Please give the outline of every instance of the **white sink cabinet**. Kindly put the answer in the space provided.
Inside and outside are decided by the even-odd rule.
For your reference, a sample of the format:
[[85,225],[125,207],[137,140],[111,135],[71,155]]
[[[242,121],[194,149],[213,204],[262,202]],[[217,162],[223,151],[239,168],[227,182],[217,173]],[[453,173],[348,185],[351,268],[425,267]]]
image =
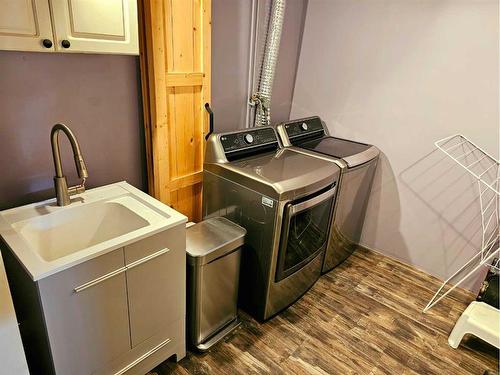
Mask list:
[[[125,183],[119,183],[82,194],[83,203],[55,208],[48,203],[33,205],[41,215],[31,215],[29,205],[0,213],[0,232],[5,241],[3,252],[31,373],[88,375],[93,374],[143,374],[173,355],[179,360],[185,356],[185,217]],[[79,237],[75,234],[72,248],[70,238],[62,238],[73,231],[81,233]],[[95,213],[93,223],[87,223],[91,211]],[[121,220],[126,222],[113,224],[108,222]]]

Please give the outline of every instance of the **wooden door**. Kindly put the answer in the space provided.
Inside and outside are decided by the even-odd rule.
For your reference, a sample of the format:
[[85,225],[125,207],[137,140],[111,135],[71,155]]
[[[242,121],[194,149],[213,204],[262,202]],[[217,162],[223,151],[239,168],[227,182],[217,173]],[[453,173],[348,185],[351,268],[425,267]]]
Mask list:
[[[0,50],[45,51],[54,51],[51,20],[48,0],[0,0]],[[44,38],[52,42],[52,46],[45,47],[43,43]]]
[[52,9],[55,34],[55,47],[57,51],[68,52],[111,53],[128,54],[138,54],[138,33],[137,0],[50,0]]
[[142,3],[140,31],[141,35],[141,68],[142,74],[149,190],[150,194],[196,221],[201,220],[202,174],[205,141],[204,136],[208,130],[208,116],[203,105],[210,102],[210,59],[211,37],[211,0],[144,0]]

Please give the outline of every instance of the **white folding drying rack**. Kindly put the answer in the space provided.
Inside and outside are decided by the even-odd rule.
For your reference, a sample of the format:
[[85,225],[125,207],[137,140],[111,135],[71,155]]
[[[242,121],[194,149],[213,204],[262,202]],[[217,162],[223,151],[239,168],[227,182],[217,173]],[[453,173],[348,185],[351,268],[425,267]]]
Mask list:
[[[500,200],[500,161],[494,158],[463,135],[457,134],[442,139],[435,142],[436,147],[443,152],[475,178],[477,182],[481,215],[482,231],[482,245],[480,251],[445,281],[437,291],[422,312],[426,312],[472,275],[485,266],[499,270],[499,261],[493,262],[500,252],[500,227],[499,222]],[[454,278],[466,270],[469,270],[462,278],[443,293],[442,292],[446,285]]]

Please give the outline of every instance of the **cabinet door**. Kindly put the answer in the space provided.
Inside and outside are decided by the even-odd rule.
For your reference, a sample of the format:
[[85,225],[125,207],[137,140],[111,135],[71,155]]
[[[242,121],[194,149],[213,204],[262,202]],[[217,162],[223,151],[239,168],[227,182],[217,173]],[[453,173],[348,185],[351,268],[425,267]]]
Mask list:
[[74,52],[132,54],[139,54],[138,43],[138,33],[137,4],[135,0],[50,0],[52,6],[53,18],[57,51]]
[[95,372],[131,349],[130,339],[124,257],[122,248],[43,279],[39,281],[39,289],[54,366],[57,374],[87,375]]
[[162,328],[185,315],[186,254],[185,249],[185,226],[183,224],[125,247],[125,255],[127,267],[126,271],[129,300],[131,339],[133,348],[156,333]]
[[[0,0],[0,49],[5,50],[44,51],[54,51],[52,31],[48,0]],[[45,47],[43,43],[44,38],[52,42],[52,46]]]

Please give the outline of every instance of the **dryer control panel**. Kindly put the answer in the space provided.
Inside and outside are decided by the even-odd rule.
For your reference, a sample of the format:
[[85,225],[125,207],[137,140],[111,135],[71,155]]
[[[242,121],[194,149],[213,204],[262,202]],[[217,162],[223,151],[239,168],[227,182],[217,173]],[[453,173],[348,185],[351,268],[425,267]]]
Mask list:
[[284,128],[286,132],[288,137],[292,143],[294,139],[306,137],[311,138],[321,137],[325,135],[322,122],[318,116],[295,120],[284,123]]
[[248,129],[236,132],[221,134],[219,139],[228,160],[233,160],[240,157],[247,156],[254,153],[260,153],[273,150],[277,150],[279,147],[277,136],[274,129],[270,127],[263,127],[261,128]]

